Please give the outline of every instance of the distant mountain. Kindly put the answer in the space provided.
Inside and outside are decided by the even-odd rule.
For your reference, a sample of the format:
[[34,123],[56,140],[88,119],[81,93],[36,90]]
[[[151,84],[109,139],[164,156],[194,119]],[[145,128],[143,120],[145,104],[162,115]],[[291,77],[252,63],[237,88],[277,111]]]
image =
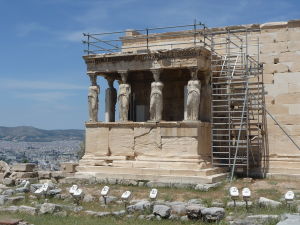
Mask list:
[[83,140],[84,138],[84,130],[71,129],[63,130],[47,130],[39,129],[34,127],[28,126],[8,127],[4,127],[0,126],[0,140],[13,141],[37,142],[48,142],[52,141],[73,140]]

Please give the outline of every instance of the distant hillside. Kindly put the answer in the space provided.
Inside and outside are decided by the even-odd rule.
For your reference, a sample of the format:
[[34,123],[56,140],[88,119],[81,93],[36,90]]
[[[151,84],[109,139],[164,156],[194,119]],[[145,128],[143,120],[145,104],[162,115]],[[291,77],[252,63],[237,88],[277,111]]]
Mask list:
[[1,127],[0,125],[0,140],[13,141],[39,142],[61,141],[62,140],[83,140],[84,136],[84,130],[69,129],[65,130],[44,130],[29,126],[9,127]]

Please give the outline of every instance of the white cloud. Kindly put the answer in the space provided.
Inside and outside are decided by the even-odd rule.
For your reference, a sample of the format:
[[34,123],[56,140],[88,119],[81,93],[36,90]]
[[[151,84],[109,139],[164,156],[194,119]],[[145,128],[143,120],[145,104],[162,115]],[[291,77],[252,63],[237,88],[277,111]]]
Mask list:
[[37,81],[19,80],[15,80],[1,79],[0,82],[0,88],[2,89],[21,90],[86,90],[86,86],[79,85],[75,84],[65,83],[55,82]]
[[76,94],[72,93],[54,91],[52,92],[46,91],[48,92],[42,92],[24,93],[25,92],[19,93],[15,93],[15,97],[24,99],[28,99],[36,101],[45,102],[55,102],[63,100],[71,96],[73,96]]
[[17,25],[17,35],[21,37],[27,36],[34,32],[38,32],[36,31],[43,32],[47,32],[49,31],[48,28],[35,22],[32,22],[28,23],[22,23]]

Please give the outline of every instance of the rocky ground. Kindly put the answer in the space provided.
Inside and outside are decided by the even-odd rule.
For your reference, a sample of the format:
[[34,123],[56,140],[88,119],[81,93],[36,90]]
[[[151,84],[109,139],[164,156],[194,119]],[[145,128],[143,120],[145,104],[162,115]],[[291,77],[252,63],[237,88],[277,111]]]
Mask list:
[[[77,203],[69,192],[72,183],[54,183],[54,180],[45,180],[25,186],[20,184],[21,178],[12,183],[0,184],[0,220],[6,219],[21,219],[33,224],[66,224],[97,224],[101,221],[105,224],[142,224],[162,224],[207,224],[213,222],[238,225],[265,224],[292,225],[300,224],[300,182],[296,181],[267,179],[263,180],[241,179],[235,181],[231,184],[226,182],[209,185],[198,185],[193,188],[182,188],[166,187],[162,184],[156,183],[141,183],[128,182],[121,185],[112,179],[105,182],[111,189],[105,205],[100,193],[101,189],[105,184],[95,184],[90,180],[86,180],[85,183],[74,180],[83,191],[84,195]],[[244,187],[249,187],[252,193],[247,210],[246,205],[241,196],[237,199],[236,204],[232,201],[228,191],[231,186],[235,186],[240,190]],[[284,195],[288,190],[292,190],[296,195],[295,199],[290,205],[285,202]],[[36,190],[41,187],[43,183],[49,183],[49,188],[45,194],[39,195],[35,194]],[[127,203],[121,200],[122,193],[128,190],[132,192],[132,198]],[[155,185],[158,190],[158,197],[154,200],[149,200],[149,192]],[[18,224],[27,224],[24,221]]]

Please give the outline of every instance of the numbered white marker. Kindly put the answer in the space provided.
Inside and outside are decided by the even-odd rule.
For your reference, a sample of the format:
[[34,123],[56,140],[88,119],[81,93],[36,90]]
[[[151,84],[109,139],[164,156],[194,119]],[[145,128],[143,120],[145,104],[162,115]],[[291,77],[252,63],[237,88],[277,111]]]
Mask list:
[[235,187],[231,187],[229,191],[231,196],[232,197],[236,198],[239,197],[239,192],[237,188]]
[[26,189],[28,189],[30,186],[30,182],[29,181],[25,181],[24,186],[22,186]]
[[26,180],[22,180],[20,184],[18,185],[21,186],[25,186],[25,185],[27,181]]
[[70,194],[74,194],[74,193],[78,188],[78,186],[76,185],[74,185],[70,188],[69,192]]
[[285,195],[285,200],[288,201],[293,201],[295,197],[295,195],[293,191],[288,191]]
[[250,198],[251,196],[251,192],[249,188],[243,188],[242,193],[243,197],[246,198]]
[[47,192],[49,188],[49,184],[48,183],[44,183],[42,187],[40,188],[45,192]]
[[101,191],[101,196],[107,196],[110,190],[111,189],[107,186],[104,186]]
[[40,194],[44,193],[43,189],[41,188],[37,189],[34,193],[36,194]]
[[131,192],[130,191],[126,191],[122,194],[121,199],[124,200],[129,200],[131,197]]
[[75,197],[79,197],[83,196],[83,190],[81,189],[76,189],[73,194]]
[[158,194],[158,190],[157,189],[153,189],[151,190],[149,195],[150,199],[156,199]]

